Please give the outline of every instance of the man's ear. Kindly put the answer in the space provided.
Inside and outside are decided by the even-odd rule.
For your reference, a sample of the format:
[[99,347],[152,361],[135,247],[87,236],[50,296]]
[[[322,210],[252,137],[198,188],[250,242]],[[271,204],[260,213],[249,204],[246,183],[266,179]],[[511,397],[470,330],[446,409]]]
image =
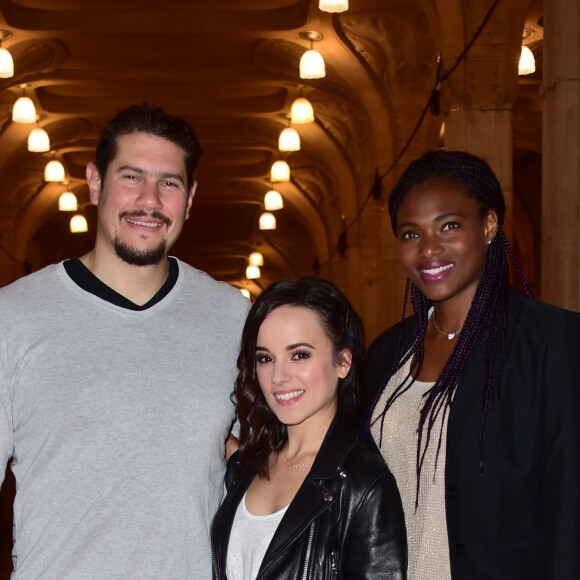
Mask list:
[[88,163],[86,169],[86,179],[88,184],[90,200],[93,205],[98,205],[101,189],[101,181],[99,173],[94,163]]
[[188,197],[186,210],[185,217],[186,221],[189,217],[193,199],[198,185],[197,180],[194,179],[192,186],[188,193]]

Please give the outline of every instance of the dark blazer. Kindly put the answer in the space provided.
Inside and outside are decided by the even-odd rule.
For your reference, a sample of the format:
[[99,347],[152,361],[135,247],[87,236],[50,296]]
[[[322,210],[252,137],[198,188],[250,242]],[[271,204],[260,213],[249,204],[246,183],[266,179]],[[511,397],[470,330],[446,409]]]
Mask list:
[[[397,487],[381,456],[359,442],[353,429],[342,414],[338,413],[330,427],[310,471],[284,515],[267,550],[257,578],[283,580],[340,578],[345,579],[401,580],[406,577],[406,536],[403,511]],[[214,519],[212,527],[212,547],[215,579],[224,580],[229,537],[236,510],[254,476],[254,470],[248,469],[229,486],[228,493]],[[228,462],[227,482],[235,470],[238,456],[237,452]]]
[[[580,358],[580,315],[525,298],[511,291],[499,401],[489,408],[483,432],[483,476],[480,471],[480,429],[485,362],[482,337],[474,347],[456,391],[450,411],[447,433],[445,476],[446,495],[445,501],[452,579],[457,580],[525,580],[578,580],[580,576],[580,372],[576,363]],[[372,416],[372,409],[389,376],[400,326],[396,325],[378,338],[371,347],[366,419]],[[413,316],[405,322],[402,351],[409,349],[415,323]]]

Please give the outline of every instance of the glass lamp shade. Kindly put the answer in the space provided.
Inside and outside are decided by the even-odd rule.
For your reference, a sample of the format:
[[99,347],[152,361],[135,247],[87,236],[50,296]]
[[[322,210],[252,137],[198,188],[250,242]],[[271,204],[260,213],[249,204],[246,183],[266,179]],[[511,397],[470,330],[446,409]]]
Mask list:
[[300,78],[305,79],[316,79],[326,77],[325,63],[321,54],[317,50],[310,49],[303,54],[300,61],[299,70]]
[[28,151],[33,152],[45,152],[50,150],[50,141],[49,137],[47,133],[43,128],[38,127],[33,129],[29,135],[28,140]]
[[348,0],[319,0],[319,9],[326,12],[333,13],[337,13],[342,12],[348,10],[349,5]]
[[300,137],[297,131],[290,127],[286,127],[288,128],[283,129],[279,137],[278,147],[280,151],[289,152],[296,151],[300,151]]
[[255,252],[251,253],[248,259],[249,263],[249,264],[257,266],[263,266],[264,262],[264,260],[263,255],[259,252]]
[[12,112],[12,120],[13,122],[29,124],[37,122],[36,111],[33,101],[29,98],[25,96],[21,96],[14,104]]
[[521,46],[521,52],[518,67],[518,75],[526,75],[534,73],[536,69],[535,64],[535,59],[533,54],[531,50],[526,46]]
[[310,102],[305,97],[299,97],[292,102],[291,109],[291,122],[294,124],[306,124],[314,121],[314,111]]
[[70,221],[70,231],[73,233],[82,233],[88,231],[88,225],[86,219],[83,215],[77,214],[72,217]]
[[271,168],[271,182],[285,182],[290,180],[290,168],[287,162],[280,160],[274,162]]
[[59,211],[78,211],[78,204],[76,196],[71,192],[66,191],[62,193],[59,198],[58,205]]
[[251,293],[245,288],[240,288],[240,291],[244,297],[246,297],[249,301],[251,298]]
[[246,271],[246,278],[249,279],[257,279],[261,277],[261,272],[259,267],[255,265],[249,265],[247,266]]
[[273,211],[278,210],[283,208],[283,199],[281,195],[277,190],[271,190],[266,193],[264,200],[264,206],[267,211]]
[[0,78],[10,78],[14,76],[14,63],[11,54],[8,50],[4,48],[0,48]]
[[44,180],[48,182],[61,182],[65,180],[65,171],[63,166],[61,162],[57,160],[52,160],[47,163],[44,172]]
[[263,212],[259,219],[259,230],[272,230],[276,229],[276,218],[272,213],[268,212]]

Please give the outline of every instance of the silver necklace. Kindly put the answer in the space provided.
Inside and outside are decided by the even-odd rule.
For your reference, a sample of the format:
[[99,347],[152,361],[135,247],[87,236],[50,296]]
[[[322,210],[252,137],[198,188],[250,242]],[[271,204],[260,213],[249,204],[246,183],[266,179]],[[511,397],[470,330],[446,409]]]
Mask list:
[[436,331],[442,335],[446,336],[448,340],[452,340],[455,336],[459,336],[461,329],[458,330],[454,332],[445,332],[440,329],[437,325],[434,312],[433,313],[432,318],[434,327]]

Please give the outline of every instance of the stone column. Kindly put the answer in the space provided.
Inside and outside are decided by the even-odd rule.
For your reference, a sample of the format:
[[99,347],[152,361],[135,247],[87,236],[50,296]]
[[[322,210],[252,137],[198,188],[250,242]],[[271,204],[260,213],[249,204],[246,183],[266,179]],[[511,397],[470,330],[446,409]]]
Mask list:
[[553,0],[544,3],[543,86],[544,103],[543,110],[542,245],[541,299],[576,311],[580,310],[580,42],[578,32],[580,28],[580,5],[578,0]]
[[460,108],[450,111],[446,120],[445,143],[445,149],[455,149],[467,151],[485,159],[493,169],[502,187],[506,202],[506,217],[504,228],[507,237],[511,240],[511,229],[513,206],[513,114],[509,108],[470,110]]

